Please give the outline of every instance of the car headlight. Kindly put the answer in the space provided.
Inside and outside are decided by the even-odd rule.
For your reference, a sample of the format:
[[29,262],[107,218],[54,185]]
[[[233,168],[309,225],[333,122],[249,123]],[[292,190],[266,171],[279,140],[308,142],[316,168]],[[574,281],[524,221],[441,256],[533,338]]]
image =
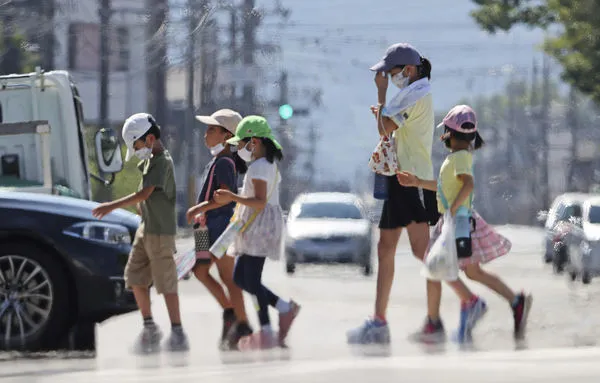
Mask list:
[[128,229],[124,226],[117,224],[101,222],[95,222],[81,222],[73,225],[63,231],[64,234],[92,241],[116,245],[125,244],[131,244],[131,237]]

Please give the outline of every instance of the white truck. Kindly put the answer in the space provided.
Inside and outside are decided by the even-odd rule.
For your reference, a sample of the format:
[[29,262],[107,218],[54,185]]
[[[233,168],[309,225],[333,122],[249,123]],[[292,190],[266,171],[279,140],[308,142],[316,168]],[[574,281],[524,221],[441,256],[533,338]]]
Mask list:
[[[91,177],[108,185],[114,180],[114,175],[121,170],[123,165],[118,136],[112,129],[104,129],[97,132],[94,141],[98,168],[102,173],[110,175],[109,180],[89,172],[88,160],[83,120],[83,107],[77,88],[67,71],[52,71],[45,73],[38,67],[34,73],[0,76],[0,189],[49,194],[64,194],[84,199],[91,199]],[[44,140],[49,140],[49,156],[44,157]]]

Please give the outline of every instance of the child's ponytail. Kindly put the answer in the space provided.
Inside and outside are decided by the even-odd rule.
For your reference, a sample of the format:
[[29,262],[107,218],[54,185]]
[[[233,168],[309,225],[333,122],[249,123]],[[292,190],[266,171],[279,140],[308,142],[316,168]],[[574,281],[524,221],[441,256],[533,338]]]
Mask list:
[[427,58],[421,57],[420,62],[421,60],[421,65],[418,66],[419,70],[419,75],[420,79],[425,78],[431,79],[431,73],[432,67],[431,63]]
[[475,150],[480,149],[485,143],[484,141],[478,132],[475,132],[474,146],[473,144],[473,146]]

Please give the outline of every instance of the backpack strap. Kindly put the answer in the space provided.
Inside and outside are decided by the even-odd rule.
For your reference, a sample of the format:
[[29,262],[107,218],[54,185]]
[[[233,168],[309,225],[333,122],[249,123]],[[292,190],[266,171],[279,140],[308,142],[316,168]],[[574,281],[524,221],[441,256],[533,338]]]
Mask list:
[[223,159],[228,160],[232,165],[235,173],[237,171],[235,163],[232,158],[226,156],[224,157],[219,157],[217,158],[212,166],[210,173],[209,180],[206,191],[204,201],[208,201],[209,199],[211,189],[216,168],[216,166],[219,160]]

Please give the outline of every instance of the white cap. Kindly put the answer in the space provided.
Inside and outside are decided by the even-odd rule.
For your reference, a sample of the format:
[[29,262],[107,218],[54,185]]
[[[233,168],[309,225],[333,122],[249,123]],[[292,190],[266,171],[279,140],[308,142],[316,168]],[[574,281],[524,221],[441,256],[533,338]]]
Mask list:
[[144,135],[153,125],[157,125],[154,119],[149,113],[138,113],[129,117],[125,122],[122,129],[122,136],[127,148],[127,151],[125,159],[127,162],[134,154],[135,150],[133,147],[134,142]]
[[237,112],[230,109],[220,109],[214,113],[210,116],[196,116],[197,120],[204,124],[209,125],[221,126],[230,132],[235,136],[237,126],[242,119],[242,116]]

